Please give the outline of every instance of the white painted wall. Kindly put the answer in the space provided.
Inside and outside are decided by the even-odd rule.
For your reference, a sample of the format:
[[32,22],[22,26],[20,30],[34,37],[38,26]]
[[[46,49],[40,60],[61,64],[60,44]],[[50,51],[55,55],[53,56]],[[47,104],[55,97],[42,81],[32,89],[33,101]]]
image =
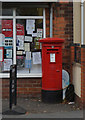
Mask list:
[[81,65],[79,63],[75,63],[73,66],[73,82],[75,90],[76,95],[80,97],[81,97]]

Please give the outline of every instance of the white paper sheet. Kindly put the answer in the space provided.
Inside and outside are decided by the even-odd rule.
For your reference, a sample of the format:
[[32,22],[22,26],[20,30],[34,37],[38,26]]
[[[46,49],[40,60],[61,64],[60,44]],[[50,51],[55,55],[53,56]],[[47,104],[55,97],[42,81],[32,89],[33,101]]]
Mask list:
[[33,37],[37,37],[37,33],[33,33],[32,36]]
[[4,71],[9,71],[10,69],[11,64],[12,66],[12,59],[4,59]]
[[24,36],[22,35],[17,35],[17,44],[18,50],[24,50]]
[[6,52],[6,58],[12,58],[12,50],[11,49],[7,49]]
[[33,34],[33,31],[35,31],[35,20],[26,20],[26,26],[27,34]]
[[31,60],[31,52],[26,52],[26,60]]
[[41,52],[34,52],[32,53],[33,57],[33,64],[41,64]]
[[25,43],[25,51],[30,51],[30,43]]
[[0,51],[0,61],[1,63],[3,59],[2,56],[3,58],[3,53],[1,49]]
[[17,51],[17,55],[22,55],[23,53],[23,51]]
[[25,41],[28,42],[32,42],[32,37],[30,36],[25,36]]
[[5,35],[0,33],[0,46],[4,46],[5,39]]
[[50,62],[55,62],[55,53],[50,53]]
[[37,29],[37,37],[42,38],[42,34],[43,30],[41,29]]

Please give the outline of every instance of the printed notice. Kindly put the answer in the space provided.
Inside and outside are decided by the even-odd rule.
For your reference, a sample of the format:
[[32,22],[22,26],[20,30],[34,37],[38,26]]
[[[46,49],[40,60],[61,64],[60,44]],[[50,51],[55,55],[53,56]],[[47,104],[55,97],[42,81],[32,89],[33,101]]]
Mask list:
[[4,61],[3,60],[3,52],[4,51],[0,50],[0,62]]
[[7,49],[6,52],[6,58],[12,58],[12,50],[11,49]]
[[41,52],[34,52],[32,53],[33,57],[33,64],[41,64]]
[[42,34],[43,30],[41,29],[37,29],[37,37],[42,38]]
[[12,59],[4,59],[4,71],[9,71],[10,69],[11,64],[12,66]]
[[32,42],[32,37],[30,36],[25,36],[25,41],[28,42]]
[[25,51],[30,51],[30,43],[26,43],[24,44],[25,46]]
[[33,34],[33,31],[35,31],[35,20],[26,20],[26,26],[27,34]]
[[50,62],[55,62],[55,53],[50,53]]
[[0,33],[0,46],[4,46],[5,36],[5,35]]
[[26,52],[26,60],[31,60],[31,52]]
[[24,36],[22,35],[17,35],[17,44],[18,50],[23,50],[24,48]]

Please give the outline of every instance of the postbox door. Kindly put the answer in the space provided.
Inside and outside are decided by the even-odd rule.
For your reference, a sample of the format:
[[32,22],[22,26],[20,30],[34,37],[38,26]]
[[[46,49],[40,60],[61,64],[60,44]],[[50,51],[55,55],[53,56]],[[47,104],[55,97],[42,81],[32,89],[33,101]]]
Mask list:
[[43,75],[44,78],[42,82],[42,89],[51,90],[61,90],[62,88],[62,62],[61,49],[62,48],[58,47],[54,49],[48,49],[48,47],[46,51],[45,49],[45,53],[46,53],[44,57],[45,57],[44,61],[44,65],[45,65],[43,70],[44,72],[44,77]]

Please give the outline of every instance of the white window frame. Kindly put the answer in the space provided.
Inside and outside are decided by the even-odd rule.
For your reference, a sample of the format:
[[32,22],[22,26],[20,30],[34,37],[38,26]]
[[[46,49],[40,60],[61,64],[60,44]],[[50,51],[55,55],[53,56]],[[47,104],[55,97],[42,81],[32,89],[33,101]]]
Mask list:
[[[16,16],[16,9],[13,9],[13,16],[0,16],[0,19],[13,19],[13,64],[16,64],[16,20],[19,19],[42,19],[43,21],[43,38],[46,38],[46,27],[45,14],[45,8],[43,8],[43,16]],[[21,73],[18,74],[17,72],[17,77],[20,78],[28,78],[26,77],[30,78],[34,77],[32,78],[38,77],[42,77],[42,73],[33,73],[27,74],[23,73],[25,74],[19,74]],[[10,76],[10,74],[8,73],[0,73],[0,78],[9,78]]]

